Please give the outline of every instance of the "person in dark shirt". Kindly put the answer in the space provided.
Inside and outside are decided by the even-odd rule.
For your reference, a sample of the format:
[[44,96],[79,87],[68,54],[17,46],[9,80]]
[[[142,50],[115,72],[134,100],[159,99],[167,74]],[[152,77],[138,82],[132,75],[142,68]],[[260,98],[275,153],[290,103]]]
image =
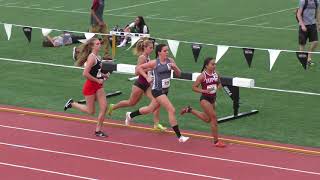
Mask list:
[[[108,28],[107,25],[104,20],[103,17],[105,2],[104,0],[93,0],[92,3],[90,14],[90,22],[91,26],[89,31],[92,33],[96,33],[109,34]],[[101,43],[104,48],[104,55],[102,58],[102,59],[107,60],[112,60],[112,58],[109,53],[109,37],[103,34]],[[78,47],[74,47],[73,50],[73,59],[76,61],[78,57],[79,50]]]

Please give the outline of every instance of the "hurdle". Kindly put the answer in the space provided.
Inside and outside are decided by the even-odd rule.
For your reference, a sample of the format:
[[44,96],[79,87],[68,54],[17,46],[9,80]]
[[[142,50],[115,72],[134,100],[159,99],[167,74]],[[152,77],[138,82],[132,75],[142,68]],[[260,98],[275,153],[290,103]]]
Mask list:
[[[233,114],[225,117],[218,118],[218,123],[221,123],[241,118],[247,116],[253,115],[258,113],[259,111],[255,109],[245,112],[239,112],[240,104],[240,87],[248,88],[252,88],[256,85],[254,79],[243,78],[235,77],[221,77],[221,83],[223,87],[224,92],[230,97],[233,102]],[[116,64],[112,62],[107,62],[109,63],[103,63],[102,65],[102,69],[107,72],[112,72],[124,74],[135,74],[135,65],[123,64]],[[200,74],[200,73],[181,72],[181,74],[178,78],[172,71],[171,74],[171,78],[173,79],[180,80],[195,81],[196,79]],[[137,78],[136,75],[135,77],[129,78],[129,80],[133,80]]]

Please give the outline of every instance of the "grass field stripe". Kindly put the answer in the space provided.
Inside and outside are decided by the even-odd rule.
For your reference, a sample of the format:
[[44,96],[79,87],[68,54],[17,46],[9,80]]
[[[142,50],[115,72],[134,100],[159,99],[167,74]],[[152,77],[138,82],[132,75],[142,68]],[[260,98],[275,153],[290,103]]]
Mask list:
[[197,154],[183,152],[170,150],[166,149],[155,148],[146,146],[142,146],[133,144],[123,143],[115,141],[103,140],[84,137],[57,133],[30,129],[23,128],[11,126],[0,125],[0,127],[18,130],[32,132],[36,133],[47,134],[57,136],[72,138],[77,139],[85,140],[89,141],[100,142],[125,146],[150,150],[163,152],[176,154],[195,157],[207,159],[210,159],[224,161],[242,164],[244,164],[263,167],[291,171],[304,173],[316,175],[320,175],[320,173],[316,172],[307,171],[296,169],[282,167],[263,164],[249,162],[245,161],[241,161],[232,159],[221,158],[212,156],[209,156]]
[[132,8],[140,6],[144,6],[146,5],[158,3],[170,1],[168,0],[160,0],[158,1],[154,1],[140,4],[130,5],[132,6],[127,6],[119,8],[112,9],[108,10],[105,10],[105,12],[109,12],[119,10]]
[[72,153],[60,151],[56,151],[52,150],[39,148],[28,146],[17,144],[13,144],[2,142],[0,142],[0,145],[9,146],[17,148],[27,149],[37,151],[50,153],[64,155],[70,156],[87,159],[101,161],[106,162],[119,164],[131,166],[144,168],[162,171],[175,173],[194,176],[201,177],[203,177],[212,179],[225,180],[232,180],[230,179],[224,178],[206,175],[188,172],[175,170],[171,169],[163,168],[152,166],[145,165],[127,162],[114,160],[109,159],[101,158],[90,156]]
[[99,180],[97,179],[86,177],[80,176],[64,173],[62,173],[54,171],[47,170],[35,168],[30,167],[26,166],[19,165],[13,164],[2,162],[0,162],[0,165],[13,167],[18,168],[26,169],[36,171],[44,172],[48,173],[61,175],[64,176],[72,177],[80,179],[93,180]]
[[[34,61],[22,60],[6,58],[0,58],[0,60],[7,61],[22,63],[35,64],[45,65],[50,66],[59,67],[75,69],[83,69],[82,67],[70,66],[57,64],[49,63],[40,62]],[[270,88],[260,87],[254,86],[256,87],[251,87],[255,89],[265,90],[281,92],[292,93],[296,94],[313,95],[319,96],[320,94],[318,93],[308,92],[302,91],[288,90],[276,89]],[[188,81],[190,80],[178,79],[176,80]],[[125,73],[118,73],[121,74],[127,74]],[[116,71],[115,73],[117,73]],[[128,74],[130,74],[129,72]]]
[[247,20],[260,17],[266,16],[279,13],[285,12],[291,10],[298,8],[296,7],[291,7],[293,8],[284,9],[268,13],[258,15],[249,17],[236,20],[227,22],[228,23],[233,23]]
[[[294,28],[288,28],[274,27],[258,26],[252,25],[248,25],[228,23],[217,23],[201,21],[200,22],[196,20],[194,21],[177,19],[167,18],[154,17],[150,17],[149,19],[158,20],[170,21],[179,22],[191,23],[202,24],[221,25],[226,26],[245,27],[252,28],[264,29],[279,30],[283,30],[296,31],[296,29]],[[8,6],[0,5],[0,7],[16,8],[27,9],[36,10],[47,11],[45,12],[52,11],[58,12],[73,13],[78,13],[88,15],[89,13],[89,11],[85,12],[78,11],[64,10],[55,9],[45,8],[34,8],[15,6]],[[106,14],[104,15],[109,16],[124,17],[126,18],[131,17],[129,18],[134,18],[137,16],[132,16],[117,14]]]
[[[219,138],[229,143],[232,143],[244,145],[256,147],[265,148],[277,150],[283,150],[281,151],[291,152],[309,155],[315,155],[320,156],[320,151],[316,151],[303,149],[293,148],[282,146],[259,143],[257,143],[248,141],[231,139],[229,138]],[[35,116],[54,118],[70,121],[75,121],[85,123],[96,123],[96,120],[91,120],[87,119],[68,116],[64,116],[60,115],[45,113],[30,111],[17,109],[0,107],[0,111],[19,113],[22,113]],[[123,124],[107,122],[104,122],[104,124],[119,127],[129,128],[149,131],[158,132],[158,131],[152,128],[131,125],[127,126]],[[195,134],[191,133],[181,133],[188,136],[206,139],[212,139],[212,137],[211,136]],[[174,134],[174,132],[172,131],[166,131],[166,133]]]

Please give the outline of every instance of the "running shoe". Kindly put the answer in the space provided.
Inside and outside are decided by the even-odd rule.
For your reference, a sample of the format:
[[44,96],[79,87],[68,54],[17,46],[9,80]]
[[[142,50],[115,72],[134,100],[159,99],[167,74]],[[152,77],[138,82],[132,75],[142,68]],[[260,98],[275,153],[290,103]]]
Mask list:
[[156,124],[158,125],[154,125],[154,129],[160,131],[165,131],[168,129],[160,124]]
[[127,112],[126,115],[125,124],[126,126],[130,125],[130,121],[132,121],[132,118],[130,116],[131,112]]
[[112,115],[113,109],[114,104],[109,104],[107,113],[110,117]]
[[192,109],[190,106],[188,106],[184,108],[180,111],[180,115],[184,115],[186,113],[190,113]]
[[180,143],[182,143],[186,142],[189,138],[190,137],[180,136],[180,138],[178,139]]
[[101,130],[99,131],[95,131],[95,135],[98,137],[108,137],[108,135],[101,131]]
[[72,108],[72,104],[70,104],[74,102],[73,99],[69,99],[66,103],[64,107],[64,111],[65,111],[70,108]]
[[214,142],[214,146],[217,147],[222,148],[226,147],[226,145],[223,141],[219,140],[215,143]]

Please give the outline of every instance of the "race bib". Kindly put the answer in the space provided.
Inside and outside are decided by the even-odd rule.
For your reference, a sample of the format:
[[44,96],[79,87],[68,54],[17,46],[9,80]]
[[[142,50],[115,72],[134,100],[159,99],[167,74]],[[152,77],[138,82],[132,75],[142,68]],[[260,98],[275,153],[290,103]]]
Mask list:
[[101,69],[99,69],[97,73],[96,78],[101,79],[103,78],[102,75]]
[[212,94],[216,93],[217,87],[217,85],[215,84],[211,84],[213,85],[209,85],[207,86],[207,90],[209,90],[209,93]]
[[168,79],[163,79],[162,82],[162,88],[169,88],[170,84],[170,78],[166,78]]

